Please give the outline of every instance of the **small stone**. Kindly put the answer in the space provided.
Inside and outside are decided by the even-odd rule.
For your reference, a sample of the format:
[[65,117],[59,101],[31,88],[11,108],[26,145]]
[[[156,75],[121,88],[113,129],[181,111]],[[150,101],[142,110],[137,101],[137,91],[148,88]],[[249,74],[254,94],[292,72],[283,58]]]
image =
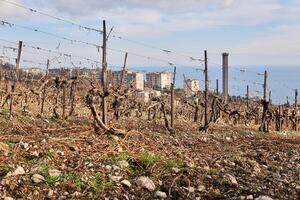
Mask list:
[[154,196],[157,198],[163,199],[167,198],[167,194],[164,192],[160,191],[156,191]]
[[231,185],[237,186],[238,184],[238,183],[235,177],[229,174],[225,174],[224,178],[227,183]]
[[29,145],[30,144],[23,142],[18,143],[20,144],[21,148],[25,149],[26,151],[28,149]]
[[51,188],[48,192],[48,195],[46,196],[51,197],[54,195],[54,192]]
[[73,197],[77,197],[77,198],[83,195],[81,194],[83,193],[81,193],[77,191],[73,193],[72,196]]
[[206,187],[203,185],[199,185],[197,189],[198,189],[199,192],[201,192],[205,191]]
[[193,187],[189,187],[188,190],[189,193],[194,193],[196,189]]
[[131,183],[127,180],[122,180],[121,183],[126,186],[129,187],[131,187]]
[[253,198],[254,200],[253,195],[249,195],[245,198],[248,200],[253,200]]
[[36,151],[35,151],[31,153],[31,156],[37,158],[39,157],[39,153]]
[[151,179],[148,177],[143,176],[139,177],[136,181],[136,184],[141,187],[146,189],[150,191],[154,191],[155,189],[155,185]]
[[215,189],[212,191],[215,196],[220,196],[221,194],[221,193],[219,189]]
[[114,135],[112,135],[110,136],[112,140],[117,141],[115,142],[119,141],[119,137]]
[[5,178],[4,177],[1,181],[1,185],[4,186],[9,186],[10,184],[10,180]]
[[111,171],[112,169],[113,168],[109,165],[106,165],[105,168],[106,170]]
[[113,170],[120,170],[120,167],[116,166],[117,165],[112,165]]
[[120,154],[121,153],[123,152],[123,148],[122,147],[118,147],[117,150]]
[[49,176],[53,177],[57,177],[61,176],[61,171],[55,169],[51,169],[50,171],[49,169]]
[[59,156],[64,156],[64,152],[59,150],[56,152]]
[[94,166],[93,163],[89,163],[87,166],[88,168],[92,168]]
[[11,197],[4,197],[4,200],[15,200]]
[[11,173],[10,171],[6,176],[6,177],[13,176],[21,175],[25,174],[25,171],[23,167],[19,166],[15,169],[15,171]]
[[0,142],[0,155],[8,156],[9,152],[9,145],[8,145],[4,143]]
[[176,167],[172,168],[172,171],[175,173],[179,173],[180,171],[180,169],[178,168],[174,168]]
[[124,169],[129,167],[129,163],[125,160],[122,160],[117,163],[120,168]]
[[159,179],[158,183],[161,187],[163,184],[164,183],[160,180]]
[[231,138],[229,137],[227,137],[225,138],[227,142],[230,142],[231,140]]
[[45,180],[43,176],[39,174],[34,174],[31,178],[31,179],[33,183],[38,183],[36,184],[44,182]]
[[118,182],[123,178],[120,176],[110,176],[110,179],[114,182]]
[[256,200],[273,200],[271,197],[267,196],[260,196],[256,198],[254,199]]

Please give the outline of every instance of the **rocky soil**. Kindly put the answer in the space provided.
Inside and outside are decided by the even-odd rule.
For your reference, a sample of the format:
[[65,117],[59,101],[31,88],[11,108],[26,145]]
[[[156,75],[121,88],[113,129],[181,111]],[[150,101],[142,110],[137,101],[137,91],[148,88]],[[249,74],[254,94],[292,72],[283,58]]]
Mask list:
[[95,134],[92,126],[84,119],[76,118],[65,121],[59,121],[51,119],[24,118],[10,121],[0,118],[0,198],[7,200],[16,199],[103,199],[107,200],[148,199],[254,199],[262,200],[279,199],[300,199],[300,137],[296,134],[262,134],[245,127],[235,128],[223,125],[216,126],[208,134],[196,132],[197,126],[188,122],[183,122],[177,125],[175,134],[171,134],[164,130],[162,123],[148,122],[139,120],[121,121],[115,127],[128,130],[127,135],[119,135]]

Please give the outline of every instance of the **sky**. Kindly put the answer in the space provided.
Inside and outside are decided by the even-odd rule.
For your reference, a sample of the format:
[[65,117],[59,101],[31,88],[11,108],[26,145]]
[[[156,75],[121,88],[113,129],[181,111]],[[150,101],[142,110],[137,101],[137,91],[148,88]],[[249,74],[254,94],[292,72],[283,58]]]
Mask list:
[[[113,34],[131,40],[157,47],[159,49],[151,48],[131,42],[114,38],[109,38],[108,47],[129,52],[128,63],[135,66],[154,66],[167,65],[167,62],[158,61],[134,56],[134,53],[162,59],[180,65],[203,66],[201,62],[189,60],[189,56],[203,59],[203,51],[208,50],[208,58],[211,65],[221,65],[221,52],[230,52],[230,65],[257,66],[277,66],[298,65],[300,61],[300,15],[300,0],[294,0],[160,0],[80,0],[10,0],[25,6],[90,27],[102,30],[102,20],[105,19],[109,30],[113,27]],[[4,1],[0,0],[0,19],[22,25],[57,34],[66,37],[85,41],[101,45],[102,36],[96,33],[85,31],[65,23],[19,8]],[[70,42],[30,31],[8,26],[0,26],[0,38],[15,41],[21,40],[27,43],[51,49],[56,49],[76,55],[80,55],[97,60],[101,60],[100,52],[94,47],[85,45],[71,44]],[[108,62],[112,65],[122,65],[125,53],[108,51]],[[43,63],[46,58],[33,53],[28,52],[27,57]],[[175,53],[166,53],[158,49],[170,50]],[[46,54],[43,56],[53,58]],[[61,59],[59,63],[65,63]]]

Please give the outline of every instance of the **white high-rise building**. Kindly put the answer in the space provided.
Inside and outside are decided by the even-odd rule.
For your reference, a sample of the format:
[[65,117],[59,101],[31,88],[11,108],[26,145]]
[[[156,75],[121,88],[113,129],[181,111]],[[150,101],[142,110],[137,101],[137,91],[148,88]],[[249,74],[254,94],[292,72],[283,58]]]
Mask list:
[[186,79],[188,80],[184,80],[183,84],[183,88],[186,95],[190,96],[196,94],[200,89],[199,85],[199,81],[198,80]]
[[[133,72],[126,70],[124,74],[124,78],[123,83],[128,86],[133,86],[135,90],[142,91],[144,90],[144,75],[141,73]],[[115,84],[120,84],[122,75],[122,70],[120,71],[114,71],[112,72],[113,78]]]
[[171,74],[167,72],[163,72],[157,73],[159,72],[155,72],[153,73],[147,73],[146,75],[146,79],[147,85],[148,87],[161,90],[166,89],[170,89],[171,87]]

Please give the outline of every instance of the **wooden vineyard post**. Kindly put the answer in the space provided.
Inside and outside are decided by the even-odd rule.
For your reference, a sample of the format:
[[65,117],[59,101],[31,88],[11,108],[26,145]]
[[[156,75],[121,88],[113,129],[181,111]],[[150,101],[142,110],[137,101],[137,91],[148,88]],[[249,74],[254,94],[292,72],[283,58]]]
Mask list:
[[76,88],[77,82],[76,84],[77,78],[76,76],[76,79],[71,83],[70,94],[70,105],[71,103],[70,107],[71,106],[69,114],[69,116],[72,116],[74,114],[75,110],[75,102],[76,92]]
[[[44,110],[45,95],[46,91],[46,84],[43,88],[42,95],[41,109],[40,113],[41,111],[41,116],[43,114]],[[49,67],[50,63],[49,58],[47,61],[46,73],[45,77],[45,81],[46,81],[48,74]]]
[[64,119],[66,115],[66,81],[63,81],[62,84],[62,118]]
[[13,106],[14,93],[16,89],[18,80],[19,80],[19,68],[21,56],[22,48],[23,44],[22,46],[22,41],[19,41],[18,50],[18,52],[16,62],[16,69],[15,73],[14,84],[12,85],[12,89],[10,97],[10,111],[9,116],[10,120],[12,118]]
[[295,98],[294,113],[294,131],[297,131],[298,118],[297,113],[298,115],[298,109],[297,111],[298,107],[298,89],[295,89]]
[[297,110],[298,104],[298,89],[295,89],[295,106],[294,104],[295,110]]
[[102,55],[102,82],[103,94],[101,104],[102,102],[102,120],[105,125],[107,124],[107,105],[106,101],[107,85],[107,70],[106,53],[106,44],[107,40],[106,27],[106,22],[107,21],[103,20],[103,38]]
[[269,91],[269,102],[271,106],[272,103],[272,91]]
[[216,94],[218,97],[219,93],[219,81],[220,80],[216,79]]
[[125,55],[123,67],[121,77],[120,83],[120,87],[118,88],[122,88],[124,82],[125,76],[125,74],[127,62],[128,53],[126,51]]
[[176,76],[176,66],[174,66],[173,79],[173,81],[171,85],[171,128],[174,128],[174,91]]
[[249,85],[247,85],[247,91],[246,95],[247,101],[247,110],[249,107]]
[[18,54],[16,66],[16,80],[18,83],[19,79],[19,69],[20,61],[22,49],[23,44],[22,46],[22,41],[19,41],[18,50]]
[[266,70],[264,73],[264,77],[263,92],[263,100],[266,101],[267,99],[266,100],[267,96],[267,75],[268,77],[267,72]]
[[205,123],[204,126],[205,128],[205,132],[207,132],[208,124],[208,86],[209,88],[208,83],[208,63],[207,54],[207,50],[205,50],[204,53],[205,67],[204,71],[205,75],[205,92],[204,90],[205,98],[205,114],[204,119]]
[[267,122],[268,124],[266,117],[267,119],[267,115],[268,107],[269,102],[267,102],[267,71],[264,72],[264,76],[263,93],[263,103],[262,101],[263,109],[261,125],[259,129],[264,132],[268,132],[268,126]]

